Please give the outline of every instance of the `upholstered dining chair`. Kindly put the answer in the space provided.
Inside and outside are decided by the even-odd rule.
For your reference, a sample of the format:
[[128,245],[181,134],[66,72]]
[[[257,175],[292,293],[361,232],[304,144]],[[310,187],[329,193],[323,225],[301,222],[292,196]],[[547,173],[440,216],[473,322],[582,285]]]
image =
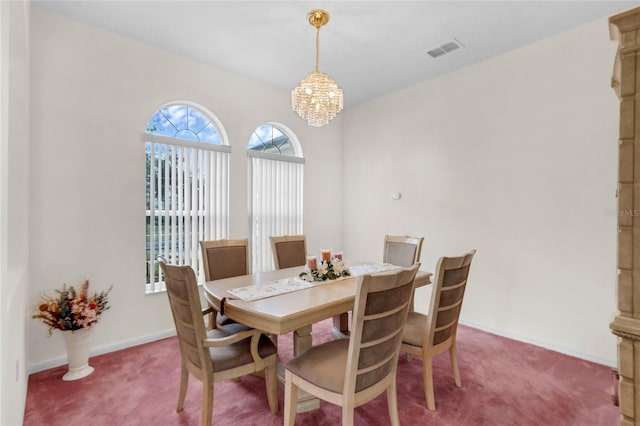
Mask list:
[[276,269],[283,269],[298,266],[302,266],[306,264],[306,239],[305,235],[295,235],[293,236],[286,235],[282,236],[271,236],[270,240]]
[[[239,239],[235,240],[221,239],[223,240],[200,241],[201,252],[205,275],[205,281],[211,281],[249,274],[248,239]],[[212,312],[210,319],[210,327],[214,328],[218,326],[235,322],[226,316],[216,312]],[[213,304],[209,302],[209,306],[213,308]]]
[[408,267],[416,263],[420,262],[421,251],[424,237],[397,236],[385,235],[384,244],[383,262],[403,267]]
[[423,357],[423,374],[425,398],[428,409],[434,412],[435,408],[432,367],[432,358],[441,353],[448,351],[455,382],[457,386],[461,388],[461,380],[456,357],[456,333],[470,267],[475,251],[473,250],[460,257],[441,257],[438,263],[432,291],[429,311],[428,315],[415,312],[409,312],[404,331],[401,351],[413,355]]
[[[383,262],[403,267],[408,267],[416,263],[420,262],[421,252],[424,237],[399,236],[385,235],[384,244]],[[410,304],[409,312],[414,312],[414,301],[412,297]],[[407,353],[407,359],[410,360],[410,355]]]
[[269,406],[273,413],[278,412],[277,351],[271,340],[255,329],[249,329],[239,324],[230,324],[206,331],[203,317],[210,308],[203,311],[201,307],[197,282],[193,269],[189,266],[174,266],[161,261],[160,265],[164,275],[167,292],[178,338],[181,356],[181,377],[177,411],[182,412],[190,373],[203,383],[203,402],[201,420],[203,426],[211,426],[213,414],[214,383],[234,378],[264,370]]
[[342,407],[342,425],[353,425],[355,408],[375,398],[386,390],[391,425],[399,425],[397,406],[396,385],[396,372],[403,329],[419,263],[409,268],[398,269],[373,275],[366,275],[360,278],[354,302],[352,329],[349,339],[338,339],[313,347],[289,361],[285,366],[285,402],[284,425],[294,425],[298,390],[302,389],[324,400]]

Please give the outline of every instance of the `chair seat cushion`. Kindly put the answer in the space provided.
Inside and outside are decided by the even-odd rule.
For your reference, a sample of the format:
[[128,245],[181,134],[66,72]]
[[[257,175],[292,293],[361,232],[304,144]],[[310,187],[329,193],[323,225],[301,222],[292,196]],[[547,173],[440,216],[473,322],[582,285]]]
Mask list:
[[427,327],[428,316],[415,312],[408,312],[407,320],[403,332],[403,343],[405,343],[413,346],[422,347]]
[[[251,337],[234,344],[222,347],[209,348],[213,364],[213,371],[217,372],[253,363],[250,351],[250,347]],[[213,339],[226,337],[250,328],[242,324],[235,323],[227,325],[208,331],[207,337]],[[263,359],[277,353],[277,350],[272,341],[266,335],[261,335],[258,346],[258,352]]]
[[217,325],[220,326],[236,323],[237,322],[225,315],[223,315],[218,312],[217,314],[216,321]]
[[341,393],[343,389],[349,343],[349,339],[338,339],[313,347],[289,361],[284,367],[294,374],[324,389],[334,392]]

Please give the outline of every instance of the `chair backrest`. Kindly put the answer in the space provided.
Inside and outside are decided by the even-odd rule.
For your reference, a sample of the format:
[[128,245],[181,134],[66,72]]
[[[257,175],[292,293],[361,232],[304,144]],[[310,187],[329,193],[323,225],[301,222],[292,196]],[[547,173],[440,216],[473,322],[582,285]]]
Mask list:
[[302,266],[306,264],[306,239],[305,235],[298,235],[292,236],[287,235],[283,236],[271,236],[270,239],[276,269],[281,269],[298,266]]
[[195,377],[212,374],[213,367],[208,349],[204,347],[203,342],[206,337],[206,333],[195,274],[191,266],[177,266],[159,262],[163,272],[168,297],[175,325],[182,357],[187,368]]
[[403,267],[409,267],[415,263],[420,262],[421,250],[424,238],[422,237],[398,236],[385,235],[383,262]]
[[402,331],[406,320],[414,287],[414,280],[420,264],[416,264],[409,268],[405,268],[362,277],[357,289],[353,311],[352,330],[350,334],[349,351],[345,376],[344,393],[346,398],[379,382],[391,374],[395,376],[399,353],[403,335]]
[[458,323],[470,268],[471,262],[476,251],[473,250],[460,257],[443,257],[439,260],[436,271],[436,275],[431,296],[429,318],[423,347],[440,345],[455,338]]
[[205,280],[210,281],[243,275],[247,275],[249,271],[248,239],[231,240],[223,239],[224,240],[204,241],[200,241],[201,250],[205,273]]

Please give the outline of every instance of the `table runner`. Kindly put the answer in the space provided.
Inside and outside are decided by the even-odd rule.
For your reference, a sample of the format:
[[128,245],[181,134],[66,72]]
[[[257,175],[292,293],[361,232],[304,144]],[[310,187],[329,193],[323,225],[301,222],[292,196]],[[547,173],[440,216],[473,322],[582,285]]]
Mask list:
[[[274,296],[304,289],[336,281],[337,280],[314,281],[310,282],[306,281],[299,277],[292,277],[275,281],[227,290],[233,296],[244,301],[253,301]],[[357,276],[376,273],[390,270],[398,268],[398,266],[386,263],[368,263],[351,266],[348,268],[352,276]],[[349,277],[341,277],[336,280],[344,279]]]

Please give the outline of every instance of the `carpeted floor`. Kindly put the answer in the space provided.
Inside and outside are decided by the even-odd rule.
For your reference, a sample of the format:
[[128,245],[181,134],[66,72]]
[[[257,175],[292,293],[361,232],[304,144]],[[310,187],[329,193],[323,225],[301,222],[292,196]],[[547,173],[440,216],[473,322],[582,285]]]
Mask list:
[[[456,388],[450,369],[448,355],[442,353],[434,362],[435,393],[437,410],[431,413],[426,409],[423,390],[421,358],[413,358],[410,363],[402,356],[398,368],[398,400],[401,425],[496,426],[538,425],[553,426],[610,426],[618,424],[618,409],[612,403],[613,382],[610,368],[500,337],[461,325],[458,332],[458,356],[463,388]],[[95,372],[86,378],[72,382],[61,381],[65,366],[30,375],[24,422],[25,426],[128,425],[199,425],[201,413],[201,385],[196,379],[190,378],[184,412],[176,413],[180,368],[178,344],[175,337],[95,357],[90,360]],[[237,381],[229,381],[214,385],[214,425],[281,425],[283,421],[283,387],[280,388],[280,410],[274,415],[269,411],[263,379],[248,375]],[[389,420],[385,395],[355,410],[355,425],[389,425]],[[340,408],[322,401],[320,410],[298,414],[296,425],[340,425]],[[318,342],[329,340],[330,320],[314,325],[314,340]],[[282,360],[290,359],[291,335],[279,337],[279,353]]]

